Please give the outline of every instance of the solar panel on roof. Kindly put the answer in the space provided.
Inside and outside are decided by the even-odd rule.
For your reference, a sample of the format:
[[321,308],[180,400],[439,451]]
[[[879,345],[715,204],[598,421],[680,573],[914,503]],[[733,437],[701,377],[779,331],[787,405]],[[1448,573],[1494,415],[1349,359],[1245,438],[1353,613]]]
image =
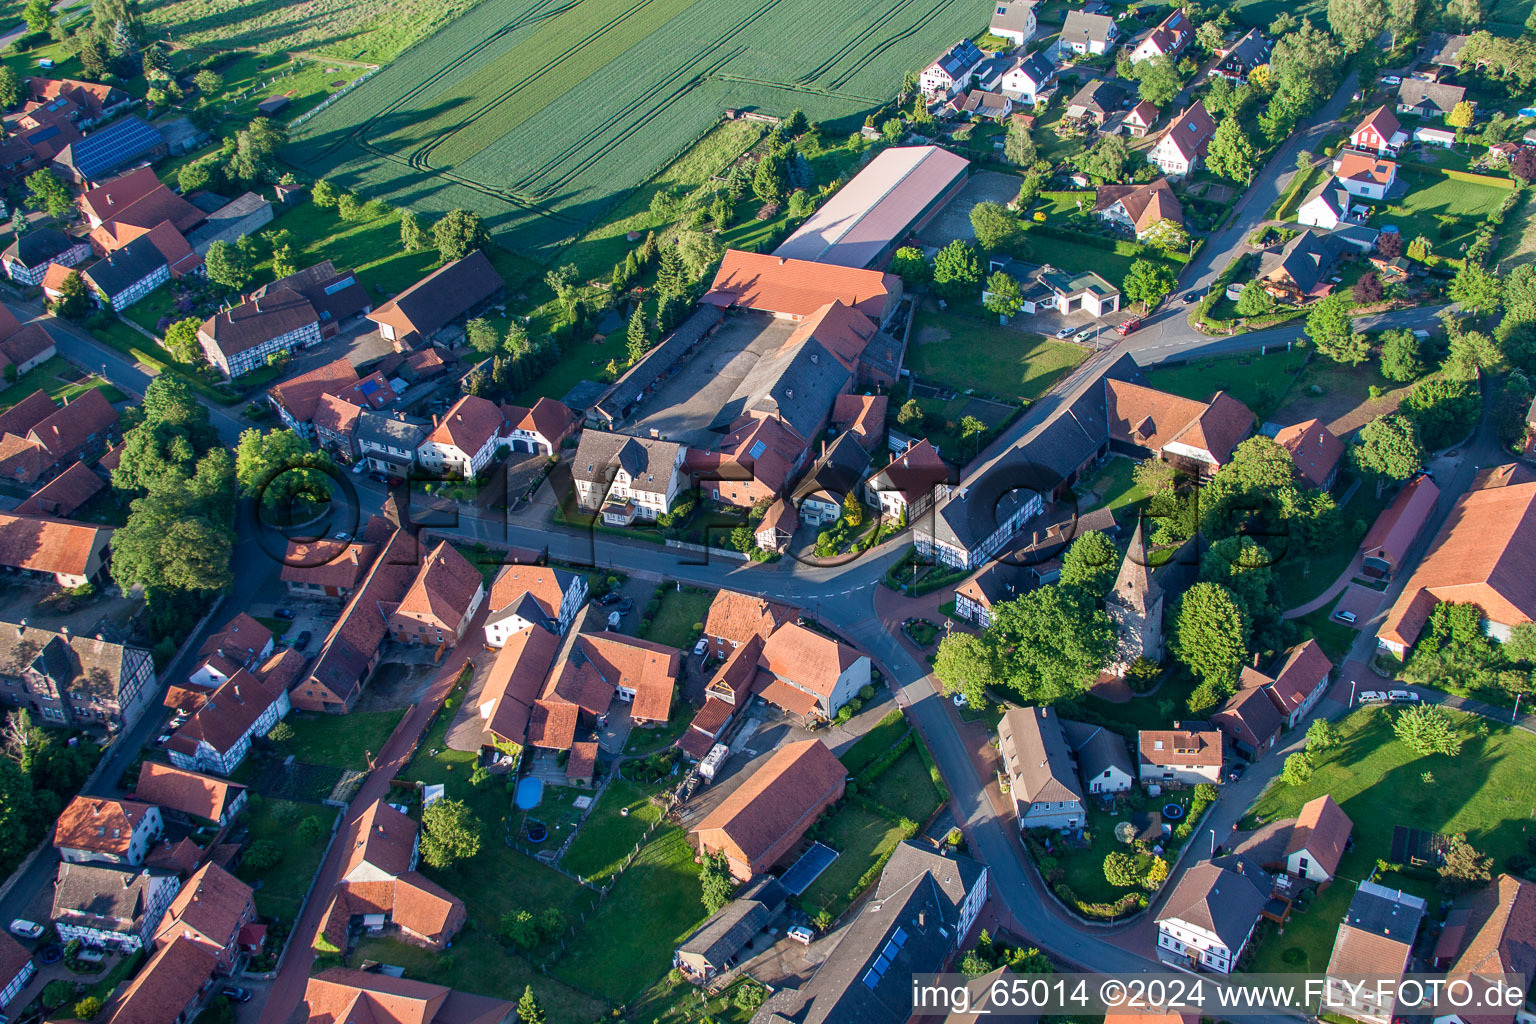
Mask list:
[[353,285],[356,281],[351,275],[343,279],[326,286],[323,290],[326,295],[333,295]]
[[378,390],[379,385],[378,381],[370,378],[360,382],[359,387],[362,394],[366,396],[371,394]]
[[890,965],[890,961],[883,956],[877,958],[872,970],[882,975]]
[[887,943],[880,956],[885,960],[893,962],[899,949],[894,940]]
[[766,444],[760,440],[752,445],[749,451],[749,456],[755,459],[761,456],[766,450]]
[[872,991],[877,989],[881,977],[874,971],[872,970],[867,972],[862,978],[864,985]]
[[32,135],[27,137],[27,142],[35,144],[50,139],[60,134],[60,130],[58,126],[50,126]]
[[906,940],[907,936],[903,928],[898,926],[893,934],[892,941],[899,950],[903,946]]

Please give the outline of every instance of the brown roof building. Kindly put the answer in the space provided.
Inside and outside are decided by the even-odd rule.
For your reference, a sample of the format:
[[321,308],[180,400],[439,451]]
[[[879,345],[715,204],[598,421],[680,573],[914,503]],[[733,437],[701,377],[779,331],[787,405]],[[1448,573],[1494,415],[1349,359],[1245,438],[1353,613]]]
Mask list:
[[152,842],[163,832],[163,820],[158,806],[134,801],[76,795],[61,813],[56,823],[53,844],[63,860],[71,862],[100,862],[133,865],[142,864]]
[[420,981],[341,967],[332,967],[308,979],[301,1016],[295,1019],[312,1024],[487,1024],[513,1024],[517,1020],[515,1003],[464,993]]
[[722,589],[715,594],[705,618],[703,634],[712,644],[716,656],[721,657],[754,636],[765,641],[781,624],[796,621],[801,609],[735,591]]
[[357,382],[360,377],[347,358],[342,357],[274,385],[267,390],[268,401],[289,428],[297,430],[306,436],[313,436],[309,428],[323,395],[334,395]]
[[1143,730],[1138,733],[1139,771],[1142,782],[1176,781],[1190,784],[1219,781],[1222,762],[1222,732],[1214,729],[1189,729],[1178,727],[1171,730]]
[[210,362],[226,376],[233,378],[267,364],[271,356],[316,344],[321,340],[319,316],[312,303],[299,293],[287,288],[275,288],[262,295],[253,297],[239,305],[220,312],[203,323],[198,332],[198,340]]
[[323,538],[310,542],[290,541],[284,557],[280,577],[291,592],[309,597],[347,598],[353,593],[373,564],[379,552],[379,545],[366,542],[351,542],[329,538]]
[[106,488],[107,483],[84,462],[74,462],[62,473],[12,509],[15,514],[57,517],[68,517]]
[[1238,691],[1224,702],[1210,717],[1211,723],[1223,732],[1236,750],[1250,761],[1257,761],[1269,751],[1279,735],[1285,719],[1264,689],[1272,680],[1252,668],[1244,668],[1240,678]]
[[1437,503],[1440,493],[1437,486],[1428,476],[1418,475],[1406,483],[1388,507],[1375,520],[1362,543],[1362,573],[1373,578],[1386,578],[1392,575],[1401,564]]
[[154,761],[144,761],[134,792],[137,800],[223,825],[231,821],[245,801],[246,787],[220,778],[188,771]]
[[1515,625],[1531,622],[1536,610],[1536,474],[1515,464],[1485,470],[1476,477],[1470,489],[1455,502],[1447,519],[1377,633],[1379,645],[1401,656],[1416,642],[1435,605],[1442,602],[1473,603],[1481,609],[1487,631],[1497,639],[1504,640]]
[[452,646],[458,641],[479,609],[485,595],[483,580],[478,569],[444,540],[426,556],[414,581],[389,618],[389,630],[396,641],[411,645]]
[[879,271],[837,266],[728,249],[708,293],[700,301],[721,307],[736,307],[772,313],[776,317],[799,320],[810,316],[831,302],[838,301],[863,313],[878,325],[884,325],[894,313],[903,293],[900,278]]
[[1098,188],[1094,212],[1102,218],[1130,226],[1140,238],[1157,224],[1166,220],[1181,225],[1185,222],[1181,205],[1166,178],[1159,178],[1149,183],[1128,185],[1108,185]]
[[1348,1017],[1371,1024],[1389,1024],[1394,1019],[1395,999],[1376,1000],[1374,995],[1352,990],[1340,982],[1358,975],[1390,977],[1407,973],[1414,942],[1426,914],[1426,902],[1419,897],[1370,882],[1361,882],[1352,898],[1344,920],[1339,926],[1327,970],[1330,1004],[1349,1007]]
[[1338,468],[1345,446],[1318,418],[1312,419],[1283,428],[1275,435],[1275,441],[1290,453],[1302,480],[1315,487],[1325,490],[1330,489],[1337,478]]
[[54,579],[61,586],[78,586],[96,577],[103,567],[112,531],[96,525],[34,515],[20,516],[0,513],[0,566]]
[[168,909],[155,935],[156,946],[163,946],[176,942],[190,940],[213,957],[219,973],[229,974],[238,969],[243,951],[239,942],[242,929],[257,920],[252,889],[219,866],[210,863],[197,870],[186,882]]
[[1330,795],[1325,794],[1306,803],[1298,815],[1285,851],[1287,871],[1320,882],[1333,880],[1352,832],[1352,821]]
[[1253,429],[1254,415],[1244,404],[1223,392],[1217,392],[1208,403],[1187,399],[1137,384],[1110,379],[1106,381],[1110,440],[1122,448],[1129,447],[1131,454],[1158,455],[1178,467],[1209,476],[1229,459],[1233,449]]
[[411,349],[431,340],[450,322],[470,314],[502,293],[505,283],[483,251],[477,249],[464,258],[448,263],[368,314],[368,318],[379,325],[380,334],[400,351]]
[[512,635],[498,651],[482,687],[479,707],[487,729],[498,739],[521,746],[525,741],[530,716],[561,645],[559,635],[541,626],[531,626]]
[[[1467,979],[1477,988],[1492,984],[1490,976],[1512,974],[1528,983],[1536,974],[1536,884],[1501,873],[1493,885],[1476,893],[1471,901],[1467,923],[1468,941],[1448,973],[1450,979]],[[1462,1013],[1454,1017],[1463,1024],[1512,1024],[1520,1015],[1521,1007],[1510,1007],[1508,1012]]]
[[217,962],[211,953],[194,940],[178,938],[159,947],[129,984],[107,1020],[107,1024],[186,1024],[196,1017],[204,999],[211,988]]
[[817,715],[830,718],[871,679],[869,658],[848,645],[796,623],[786,623],[774,630],[764,643],[759,665],[771,678],[759,692],[768,701],[799,715]]
[[692,830],[703,853],[724,852],[733,875],[744,881],[774,865],[791,850],[824,809],[842,797],[847,773],[843,765],[820,740],[811,739],[782,746]]
[[381,926],[388,920],[405,940],[427,948],[442,949],[465,924],[464,903],[417,872],[418,828],[416,823],[381,800],[366,808],[340,840],[347,859],[320,925],[320,937],[338,949],[346,949],[352,919],[360,916],[371,926]]

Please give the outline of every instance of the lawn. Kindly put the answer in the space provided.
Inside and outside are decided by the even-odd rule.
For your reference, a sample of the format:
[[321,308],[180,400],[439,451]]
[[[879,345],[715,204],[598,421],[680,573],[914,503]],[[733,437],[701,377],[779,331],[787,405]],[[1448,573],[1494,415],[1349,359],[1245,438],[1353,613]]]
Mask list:
[[247,48],[262,52],[288,48],[314,50],[353,60],[387,63],[414,43],[426,38],[477,3],[473,0],[309,0],[300,17],[287,0],[161,0],[146,10],[145,21],[158,37],[170,30],[181,45],[214,49]]
[[[1378,209],[1371,223],[1376,227],[1395,225],[1407,240],[1421,235],[1429,239],[1435,254],[1451,258],[1460,258],[1464,246],[1470,243],[1489,215],[1496,211],[1509,194],[1508,188],[1448,178],[1435,172],[1404,168],[1401,177],[1409,183],[1411,191],[1399,201]],[[1440,218],[1453,218],[1443,229]]]
[[501,244],[548,261],[719,124],[723,109],[751,109],[782,116],[799,108],[831,138],[844,138],[891,95],[904,72],[975,28],[977,14],[962,4],[937,8],[889,0],[870,5],[830,5],[798,0],[753,9],[709,0],[583,0],[551,8],[537,0],[511,0],[474,7],[294,131],[285,157],[310,175],[323,176],[435,217],[455,207],[477,211]]
[[[576,838],[560,861],[561,867],[595,883],[617,872],[623,860],[649,827],[660,818],[660,809],[652,803],[646,790],[622,778],[614,778],[609,783],[579,830]],[[621,809],[628,810],[628,815],[621,814]]]
[[695,625],[703,623],[714,596],[714,592],[686,586],[683,590],[669,589],[664,592],[659,609],[646,628],[642,619],[641,637],[650,641],[686,651],[696,636]]
[[1087,356],[1087,350],[1080,346],[1044,338],[1032,332],[1002,326],[994,321],[952,312],[922,311],[914,318],[912,343],[908,347],[907,366],[915,377],[959,391],[976,390],[1008,400],[1034,401],[1043,395]]
[[941,799],[920,753],[915,744],[865,789],[865,793],[879,804],[911,819],[921,825],[926,823],[940,806]]
[[1079,493],[1093,493],[1101,498],[1092,508],[1104,507],[1113,512],[1138,504],[1148,496],[1148,492],[1136,484],[1133,478],[1133,471],[1137,463],[1131,459],[1123,457],[1110,458],[1093,478],[1078,487]]
[[811,914],[826,910],[835,918],[846,909],[862,876],[902,840],[902,830],[897,824],[846,799],[815,829],[820,840],[841,854],[799,898],[801,907]]
[[368,754],[377,756],[405,713],[405,708],[373,712],[354,713],[344,716],[295,711],[284,720],[294,731],[293,737],[279,745],[281,756],[293,755],[298,761],[360,771],[368,770]]
[[[1056,847],[1051,854],[1065,873],[1064,880],[1082,901],[1092,903],[1113,903],[1128,893],[1140,891],[1138,886],[1124,887],[1112,885],[1104,876],[1103,861],[1110,852],[1129,852],[1135,854],[1138,870],[1145,871],[1152,860],[1150,855],[1138,854],[1114,837],[1114,827],[1118,822],[1130,820],[1131,812],[1127,809],[1117,814],[1103,811],[1091,805],[1086,816],[1086,833],[1089,843],[1087,849],[1077,846]],[[1167,799],[1159,799],[1155,807],[1174,799],[1188,807],[1188,792],[1168,794]]]
[[1311,551],[1299,538],[1289,538],[1284,553],[1277,558],[1274,569],[1279,581],[1285,607],[1297,607],[1319,595],[1347,569],[1363,537],[1363,530],[1356,530],[1359,525],[1368,528],[1385,506],[1388,495],[1377,497],[1377,489],[1368,481],[1364,481],[1341,510],[1340,526],[1333,536],[1333,544]]
[[403,967],[406,978],[438,984],[463,992],[516,1001],[530,984],[553,1024],[573,1024],[598,1019],[606,1009],[602,1000],[538,971],[534,965],[509,950],[489,930],[470,927],[454,939],[452,952],[442,954],[390,938],[362,938],[355,950],[351,965],[359,966],[366,960]]
[[685,830],[667,825],[658,831],[632,864],[627,868],[599,907],[586,918],[564,956],[550,969],[552,974],[584,992],[594,993],[615,1003],[628,1004],[640,996],[669,970],[673,949],[707,915],[701,900],[699,869]]
[[1332,616],[1336,601],[1295,621],[1317,641],[1329,657],[1337,662],[1347,656],[1359,634],[1357,630],[1335,620]]
[[125,397],[121,391],[100,376],[85,373],[58,355],[46,360],[0,391],[0,408],[7,409],[41,388],[55,401],[72,400],[91,388],[98,388],[109,401],[114,403],[122,401]]
[[298,834],[298,827],[305,818],[315,818],[323,824],[328,835],[337,814],[335,808],[252,796],[241,819],[249,831],[248,842],[253,843],[263,840],[275,842],[282,851],[281,859],[272,867],[259,872],[242,866],[237,870],[238,877],[256,887],[255,901],[258,912],[263,917],[280,919],[290,923],[294,921],[322,860],[326,841],[308,844]]
[[[1344,855],[1336,881],[1307,913],[1292,919],[1284,935],[1272,937],[1259,948],[1252,970],[1318,970],[1325,966],[1352,883],[1368,877],[1378,858],[1388,858],[1393,826],[1402,825],[1445,833],[1464,833],[1475,850],[1493,857],[1496,875],[1511,856],[1527,854],[1527,840],[1536,834],[1528,780],[1536,773],[1536,737],[1498,723],[1486,723],[1487,736],[1475,735],[1479,719],[1449,711],[1465,743],[1459,756],[1415,757],[1392,733],[1393,710],[1366,707],[1339,721],[1341,745],[1306,784],[1297,787],[1274,782],[1251,808],[1266,821],[1295,816],[1304,802],[1326,793],[1338,802],[1354,824],[1354,849]],[[1280,965],[1286,949],[1300,949],[1307,963]],[[1432,773],[1432,784],[1424,782],[1425,772]],[[1342,903],[1332,894],[1344,892]],[[1433,912],[1439,901],[1429,900]]]
[[1169,721],[1186,715],[1187,700],[1197,685],[1196,679],[1182,664],[1170,661],[1170,666],[1165,670],[1156,692],[1135,697],[1126,702],[1116,703],[1090,693],[1079,699],[1083,707],[1100,715],[1119,727],[1122,733],[1146,729],[1167,729]]
[[1304,352],[1277,352],[1266,355],[1250,355],[1196,359],[1177,366],[1145,368],[1144,372],[1150,386],[1162,391],[1201,401],[1207,400],[1220,389],[1241,401],[1262,418],[1275,409],[1286,395],[1302,365]]
[[[1036,264],[1047,264],[1071,272],[1094,271],[1118,289],[1129,272],[1131,265],[1138,257],[1124,254],[1099,246],[1031,232],[1027,226],[1018,245],[1018,257]],[[1152,258],[1157,255],[1154,250],[1147,255]],[[1173,269],[1178,269],[1176,265],[1170,264]]]
[[853,743],[840,759],[847,768],[850,775],[857,775],[884,752],[892,747],[908,732],[910,727],[900,709],[894,709],[881,719],[863,736]]

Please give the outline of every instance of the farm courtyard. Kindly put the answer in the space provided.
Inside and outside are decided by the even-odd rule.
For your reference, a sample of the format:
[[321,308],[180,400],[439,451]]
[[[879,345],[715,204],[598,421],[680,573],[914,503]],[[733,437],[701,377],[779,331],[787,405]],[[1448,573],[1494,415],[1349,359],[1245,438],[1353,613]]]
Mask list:
[[954,0],[918,5],[892,0],[833,5],[794,0],[750,8],[701,0],[583,0],[555,9],[537,0],[478,4],[359,87],[292,131],[287,159],[304,171],[389,202],[435,216],[457,207],[476,211],[502,244],[522,253],[544,253],[573,238],[714,126],[727,109],[786,115],[799,108],[833,138],[857,126],[899,84],[902,74],[972,29],[974,6]]

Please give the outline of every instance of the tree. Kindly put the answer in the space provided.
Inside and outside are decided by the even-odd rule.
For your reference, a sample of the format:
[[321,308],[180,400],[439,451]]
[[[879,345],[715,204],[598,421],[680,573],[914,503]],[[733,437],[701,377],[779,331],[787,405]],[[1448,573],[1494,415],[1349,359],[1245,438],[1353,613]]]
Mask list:
[[1398,714],[1393,723],[1395,736],[1419,757],[1437,754],[1456,756],[1461,752],[1462,740],[1449,715],[1442,709],[1433,705],[1419,703],[1411,705]]
[[1037,150],[1029,127],[1021,120],[1010,119],[1006,132],[1004,146],[1004,158],[1011,164],[1021,167],[1031,166],[1037,160]]
[[60,218],[73,208],[73,197],[68,188],[53,172],[45,168],[28,175],[25,181],[28,190],[26,198],[28,203],[32,208],[46,211],[51,217]]
[[242,867],[255,871],[264,871],[273,867],[282,860],[283,850],[275,841],[268,839],[261,839],[250,844],[241,856]]
[[420,852],[423,860],[433,868],[444,869],[459,861],[473,857],[479,852],[481,841],[480,826],[470,807],[462,799],[438,799],[423,810],[421,817]]
[[898,425],[909,428],[922,425],[924,415],[920,405],[914,397],[904,402],[897,414]]
[[970,211],[970,221],[977,244],[984,250],[997,251],[1011,245],[1019,231],[1018,219],[1000,203],[984,201],[975,204]]
[[775,151],[767,154],[758,161],[754,170],[752,180],[752,190],[757,199],[765,204],[779,202],[784,196],[789,184],[786,160],[782,153]]
[[1419,340],[1410,329],[1403,328],[1383,332],[1380,336],[1380,370],[1387,379],[1400,382],[1412,380],[1421,375],[1425,368],[1422,361]]
[[637,305],[628,322],[627,329],[627,350],[631,363],[637,361],[651,345],[650,329],[642,306]]
[[101,999],[95,996],[85,996],[75,1003],[73,1009],[74,1016],[81,1021],[90,1021],[102,1011],[104,1005]]
[[1102,599],[1113,585],[1120,563],[1120,553],[1115,544],[1099,531],[1087,531],[1075,537],[1063,555],[1059,580],[1060,586],[1075,588],[1097,600]]
[[[1143,242],[1169,254],[1186,254],[1190,247],[1190,236],[1186,228],[1179,222],[1170,218],[1165,218],[1154,223],[1142,236]],[[1217,81],[1226,81],[1221,76],[1217,76]]]
[[1306,736],[1306,752],[1314,764],[1320,763],[1325,755],[1340,744],[1337,729],[1331,721],[1325,718],[1320,717],[1313,720],[1308,728]]
[[1277,37],[1269,64],[1271,80],[1274,84],[1273,108],[1277,100],[1286,116],[1293,118],[1312,111],[1333,91],[1334,81],[1346,57],[1343,50],[1326,31],[1313,26],[1310,18],[1306,18],[1292,31]]
[[49,307],[54,314],[67,319],[78,320],[85,316],[91,307],[90,294],[80,274],[71,268],[61,283],[58,296]]
[[736,882],[730,872],[728,862],[723,851],[704,854],[701,863],[700,879],[701,883],[701,900],[709,913],[713,914],[729,903],[736,889]]
[[1306,752],[1296,752],[1287,756],[1283,764],[1281,775],[1283,781],[1289,785],[1298,786],[1310,781],[1314,773],[1314,768]]
[[484,246],[489,239],[478,215],[472,212],[460,209],[452,209],[433,225],[432,232],[435,246],[444,262],[452,262],[466,257],[471,252]]
[[1479,888],[1491,881],[1492,857],[1479,854],[1466,840],[1464,836],[1456,836],[1445,854],[1445,862],[1440,868],[1440,881],[1436,887],[1441,891],[1452,895],[1474,888]]
[[491,355],[500,348],[501,338],[497,328],[485,317],[476,317],[465,324],[466,341],[480,355]]
[[1235,683],[1240,667],[1245,661],[1247,628],[1242,612],[1230,591],[1216,583],[1202,582],[1191,586],[1181,598],[1174,620],[1170,648],[1174,656],[1202,680],[1226,687]]
[[30,32],[36,33],[48,31],[54,23],[55,19],[49,0],[29,0],[23,10],[23,16]]
[[428,231],[423,225],[417,214],[410,210],[402,210],[400,219],[401,233],[401,244],[404,251],[408,253],[422,251],[431,247],[431,239]]
[[1498,276],[1469,259],[1465,261],[1449,285],[1448,293],[1451,299],[1467,311],[1480,315],[1497,311],[1500,302],[1501,284]]
[[209,279],[232,291],[243,291],[254,276],[250,258],[236,245],[221,240],[213,242],[205,257],[206,272]]
[[1384,231],[1376,238],[1375,248],[1378,254],[1387,259],[1395,259],[1403,254],[1404,245],[1402,234],[1397,231],[1388,232]]
[[183,363],[197,363],[202,359],[204,354],[198,339],[198,332],[201,326],[201,318],[189,317],[171,324],[166,330],[164,337],[164,346],[173,357]]
[[1473,121],[1474,111],[1473,104],[1465,99],[1457,102],[1450,113],[1446,115],[1445,121],[1448,127],[1463,129],[1470,127]]
[[206,68],[197,72],[193,78],[193,82],[199,93],[204,99],[211,100],[214,94],[218,93],[223,87],[223,79],[217,72]]
[[1022,292],[1018,282],[1004,271],[995,271],[988,280],[984,304],[985,308],[1005,320],[1017,315],[1023,306]]
[[1398,38],[1411,32],[1418,26],[1424,0],[1387,0],[1387,27],[1393,37],[1389,50],[1397,50]]
[[1384,295],[1384,289],[1380,279],[1375,271],[1367,271],[1357,281],[1352,288],[1352,298],[1357,305],[1372,305],[1381,301]]
[[1383,30],[1388,20],[1388,12],[1385,0],[1329,0],[1327,11],[1329,26],[1348,54],[1355,54],[1373,43]]
[[914,247],[902,247],[896,251],[888,267],[889,272],[898,275],[909,290],[928,284],[932,277],[932,269],[922,250]]
[[309,845],[316,845],[324,838],[326,831],[324,824],[317,817],[307,817],[299,823],[296,832],[299,839]]
[[1349,297],[1342,292],[1335,292],[1316,304],[1308,314],[1305,329],[1319,352],[1337,362],[1358,365],[1369,356],[1369,340],[1355,331],[1351,317]]
[[108,51],[102,43],[91,37],[81,43],[79,57],[83,73],[89,79],[99,81],[111,73]]
[[276,154],[285,142],[285,132],[268,118],[258,117],[235,136],[233,152],[229,156],[226,172],[230,180],[251,186],[277,181]]
[[1209,55],[1214,55],[1223,48],[1226,38],[1218,21],[1212,20],[1198,26],[1196,30],[1196,43]]
[[[1536,149],[1523,146],[1516,151],[1511,161],[1510,168],[1512,175],[1522,181],[1528,183],[1536,178]],[[1532,14],[1536,14],[1535,9]]]
[[682,264],[692,280],[698,280],[713,270],[723,255],[723,248],[713,235],[701,231],[685,230],[679,232],[676,248]]
[[982,434],[987,430],[986,424],[976,417],[968,414],[963,416],[959,422],[960,435],[963,440]]
[[1130,301],[1143,303],[1144,307],[1149,310],[1160,302],[1175,288],[1176,280],[1170,268],[1160,261],[1137,259],[1132,264],[1122,283],[1122,292]]
[[545,1024],[546,1020],[545,1012],[540,1002],[535,995],[531,985],[527,985],[517,1004],[517,1017],[519,1024]]
[[1235,304],[1236,312],[1243,317],[1261,316],[1273,311],[1276,303],[1273,297],[1257,280],[1245,283]]
[[942,638],[933,665],[934,676],[939,679],[945,694],[962,693],[971,709],[984,709],[987,705],[987,688],[998,682],[991,649],[983,639],[967,633],[955,632]]
[[1357,443],[1351,450],[1353,462],[1359,469],[1393,480],[1405,480],[1419,471],[1425,458],[1414,425],[1404,417],[1395,413],[1383,416],[1369,422],[1361,429]]
[[1136,63],[1132,68],[1133,76],[1138,81],[1138,94],[1140,98],[1160,108],[1166,107],[1177,97],[1183,86],[1178,70],[1172,58],[1165,55],[1159,55]]
[[538,926],[533,914],[525,909],[503,914],[500,923],[500,933],[519,948],[529,949],[538,944],[540,936]]
[[1416,383],[1399,406],[1399,412],[1414,423],[1424,448],[1431,451],[1445,447],[1461,437],[1475,425],[1481,406],[1478,394],[1464,381],[1441,377],[1430,377]]
[[331,466],[331,459],[325,452],[312,449],[307,440],[293,430],[274,430],[264,434],[258,428],[249,428],[240,434],[235,455],[235,477],[242,494],[249,498],[259,498],[268,511],[292,514],[310,511],[330,500],[330,485],[326,469]]
[[1070,589],[1050,585],[994,606],[985,639],[991,650],[998,680],[1027,702],[1044,703],[1079,694],[1092,681],[1108,659],[1113,647],[1113,628],[1105,612]]
[[1103,863],[1103,871],[1105,879],[1110,885],[1121,887],[1131,887],[1137,884],[1139,876],[1135,859],[1129,854],[1118,851],[1113,851],[1105,856]]
[[205,159],[184,165],[178,172],[177,183],[183,195],[210,188],[214,185],[217,166],[213,160]]
[[315,181],[311,189],[311,199],[315,206],[322,208],[330,208],[335,206],[339,197],[338,190],[327,180],[322,178]]
[[1503,354],[1492,338],[1480,331],[1465,331],[1454,335],[1451,340],[1447,357],[1442,365],[1447,377],[1454,380],[1469,381],[1475,380],[1481,371],[1499,370],[1503,368]]
[[933,263],[933,284],[939,295],[952,302],[973,298],[979,290],[982,270],[973,248],[962,240],[956,239],[936,254]]
[[842,505],[842,518],[849,527],[858,527],[862,525],[863,519],[863,507],[854,490],[850,490],[845,496]]
[[16,104],[21,95],[21,84],[14,70],[8,66],[0,66],[0,107],[8,109]]
[[1124,138],[1117,134],[1103,134],[1094,145],[1075,158],[1075,164],[1080,171],[1102,183],[1116,183],[1126,179],[1130,152]]
[[1208,146],[1206,164],[1213,174],[1235,182],[1246,183],[1254,170],[1257,156],[1254,148],[1236,117],[1227,116],[1218,126]]

